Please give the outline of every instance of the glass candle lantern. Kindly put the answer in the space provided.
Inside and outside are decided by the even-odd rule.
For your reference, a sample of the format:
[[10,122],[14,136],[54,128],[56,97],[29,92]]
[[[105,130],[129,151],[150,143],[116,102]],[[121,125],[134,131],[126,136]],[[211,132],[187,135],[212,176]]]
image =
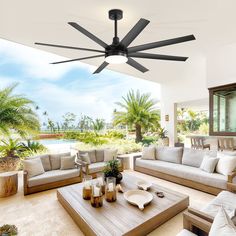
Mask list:
[[83,199],[88,200],[90,200],[91,196],[92,188],[91,186],[92,182],[92,176],[88,175],[87,175],[83,177]]
[[111,202],[117,201],[116,200],[116,178],[112,177],[107,177],[106,180],[105,196],[106,201]]
[[91,205],[96,208],[101,207],[103,204],[102,189],[100,185],[97,180],[93,182],[92,186],[91,201]]
[[97,181],[100,186],[101,186],[102,194],[105,194],[105,182],[104,173],[97,173]]

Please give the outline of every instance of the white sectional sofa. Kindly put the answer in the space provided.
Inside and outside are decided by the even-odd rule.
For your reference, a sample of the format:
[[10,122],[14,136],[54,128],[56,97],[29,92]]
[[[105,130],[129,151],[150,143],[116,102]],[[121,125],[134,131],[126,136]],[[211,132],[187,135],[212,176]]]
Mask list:
[[[205,171],[200,168],[204,158],[207,154],[210,157],[216,156],[217,152],[208,151],[200,150],[190,149],[179,147],[149,147],[149,150],[144,151],[142,156],[134,156],[134,170],[151,175],[174,182],[193,188],[210,193],[216,195],[221,191],[227,189],[228,183],[232,183],[236,174],[235,172],[231,172],[226,175],[224,175],[215,171],[213,173],[209,173]],[[153,152],[153,148],[154,148],[154,155]],[[236,155],[235,158],[236,161]]]

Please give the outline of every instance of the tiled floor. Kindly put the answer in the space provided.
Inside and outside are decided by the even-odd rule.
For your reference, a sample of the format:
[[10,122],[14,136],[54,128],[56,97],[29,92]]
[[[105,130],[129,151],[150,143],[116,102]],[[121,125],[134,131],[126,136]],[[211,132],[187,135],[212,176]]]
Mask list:
[[[17,194],[11,197],[5,198],[0,198],[0,225],[7,223],[10,224],[15,224],[19,230],[19,235],[24,236],[79,236],[83,234],[58,201],[56,195],[56,190],[52,190],[30,195],[25,197],[23,196],[22,181],[22,173],[19,171],[19,190]],[[212,195],[208,194],[182,186],[163,180],[133,171],[126,171],[131,174],[158,184],[186,194],[190,196],[190,205],[195,208],[199,209],[215,197]],[[182,212],[170,220],[151,233],[150,236],[175,236],[182,228]]]

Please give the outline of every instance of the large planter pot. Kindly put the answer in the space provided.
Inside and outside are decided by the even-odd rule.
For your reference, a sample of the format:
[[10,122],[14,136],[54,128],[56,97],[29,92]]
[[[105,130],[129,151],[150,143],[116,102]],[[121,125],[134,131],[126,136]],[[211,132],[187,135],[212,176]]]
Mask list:
[[5,158],[0,158],[0,172],[11,171],[15,171],[19,169],[21,160],[20,159],[19,157],[3,157]]

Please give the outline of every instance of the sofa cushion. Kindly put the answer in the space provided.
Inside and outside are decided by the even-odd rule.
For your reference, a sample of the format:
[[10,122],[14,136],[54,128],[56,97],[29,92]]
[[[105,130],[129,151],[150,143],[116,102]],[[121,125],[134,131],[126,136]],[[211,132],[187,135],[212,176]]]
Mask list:
[[210,215],[213,217],[215,217],[222,205],[230,217],[231,218],[235,217],[236,209],[236,194],[228,191],[222,191],[211,201],[205,206],[200,210]]
[[96,149],[95,154],[96,152],[96,161],[99,162],[103,162],[104,160],[104,149]]
[[146,168],[152,170],[164,173],[182,178],[190,180],[214,187],[225,189],[227,188],[227,177],[223,175],[216,173],[208,173],[198,168],[184,165],[157,160],[143,160],[139,157],[136,161],[136,165],[140,167]]
[[35,186],[42,185],[59,181],[71,178],[80,176],[80,169],[70,169],[68,170],[56,170],[48,171],[43,174],[36,176],[33,177],[28,179],[28,186],[31,187]]
[[182,164],[190,166],[197,167],[199,168],[201,165],[203,158],[205,154],[206,153],[202,150],[199,150],[187,148],[184,148],[182,162]]
[[61,157],[68,156],[70,156],[70,152],[68,152],[66,153],[50,154],[50,159],[52,170],[55,170],[60,169],[61,165]]
[[24,170],[28,172],[28,178],[30,178],[34,176],[40,175],[44,173],[45,173],[42,163],[40,158],[32,158],[34,159],[27,160],[23,160],[23,166]]
[[156,158],[156,148],[153,146],[149,146],[151,147],[143,147],[142,154],[142,159],[153,160],[157,159]]
[[[88,166],[89,172],[90,174],[94,173],[101,172],[103,171],[106,165],[106,162],[96,162],[98,163],[93,163]],[[83,166],[83,170],[85,173],[85,170]]]
[[214,157],[211,157],[207,155],[205,155],[201,164],[200,169],[209,173],[213,173],[214,172],[219,159]]
[[80,149],[79,154],[79,156],[84,154],[87,153],[88,153],[90,160],[91,163],[96,163],[96,155],[95,150],[81,151]]
[[156,159],[163,161],[175,163],[177,163],[181,164],[182,162],[183,148],[181,147],[157,147],[156,150]]
[[64,156],[66,157],[61,157],[61,168],[60,168],[61,170],[74,169],[75,167],[75,156]]
[[221,207],[218,212],[212,224],[209,234],[209,236],[235,236],[236,234],[236,227],[225,211],[223,207]]
[[44,169],[45,171],[49,171],[51,170],[51,166],[50,159],[48,154],[43,154],[45,155],[40,155],[31,157],[27,157],[26,160],[29,160],[35,158],[40,158]]
[[231,173],[231,172],[235,170],[236,166],[236,156],[232,156],[224,154],[225,153],[218,152],[217,157],[219,157],[219,159],[218,163],[216,167],[216,172],[221,173],[219,174],[227,175]]
[[105,149],[104,152],[104,162],[110,161],[117,158],[117,154],[118,150],[116,149]]

